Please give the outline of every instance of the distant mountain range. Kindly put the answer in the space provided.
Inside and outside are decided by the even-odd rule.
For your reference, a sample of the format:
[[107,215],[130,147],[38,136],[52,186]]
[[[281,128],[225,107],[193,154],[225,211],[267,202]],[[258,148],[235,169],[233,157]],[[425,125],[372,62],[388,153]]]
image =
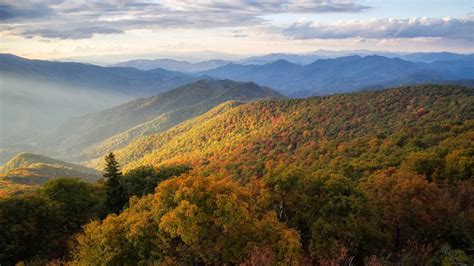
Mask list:
[[232,62],[233,61],[218,60],[214,60],[204,61],[196,63],[192,63],[185,61],[181,61],[170,59],[159,59],[153,60],[140,59],[136,60],[133,60],[111,65],[113,67],[130,67],[139,69],[144,70],[150,70],[158,68],[174,71],[178,71],[188,73],[203,71],[223,66]]
[[[231,62],[222,60],[206,61],[195,63],[165,59],[151,60],[137,60],[120,63],[115,66],[135,67],[141,69],[150,69],[154,67],[161,67],[167,69],[192,73],[197,77],[205,76],[243,81],[252,81],[262,85],[273,87],[285,95],[296,97],[301,97],[351,91],[361,89],[372,89],[403,85],[425,83],[442,83],[447,80],[454,81],[460,79],[468,80],[474,78],[474,54],[460,54],[445,52],[423,53],[407,53],[375,52],[366,50],[348,51],[332,51],[320,50],[312,53],[302,54],[293,54],[277,53],[260,56],[254,56]],[[200,68],[205,70],[196,72]]]
[[402,59],[415,62],[420,62],[431,63],[437,61],[450,61],[472,59],[474,56],[474,54],[461,54],[446,52],[428,53],[424,53],[421,52],[417,53],[403,54],[399,56]]
[[198,73],[198,75],[205,75],[223,79],[229,79],[241,81],[252,81],[262,85],[274,88],[286,95],[301,97],[313,95],[321,95],[353,91],[361,89],[380,88],[400,85],[438,82],[446,80],[469,79],[474,79],[474,56],[465,56],[462,60],[448,61],[438,61],[431,63],[419,63],[403,60],[399,58],[390,58],[379,56],[349,56],[332,59],[319,59],[308,65],[299,65],[283,60],[279,60],[263,65],[247,65],[229,64],[222,67]]
[[159,92],[168,90],[175,87],[188,83],[193,80],[190,76],[179,72],[175,72],[157,68],[150,71],[144,71],[132,68],[114,67],[102,67],[94,65],[70,62],[61,62],[38,60],[31,60],[19,57],[9,54],[0,54],[0,75],[5,76],[16,76],[25,79],[32,79],[40,81],[45,81],[66,86],[78,88],[85,90],[92,90],[96,89],[115,92],[135,97],[152,95]]
[[462,54],[447,52],[436,52],[402,53],[362,50],[332,51],[328,50],[318,50],[314,52],[300,54],[282,53],[273,53],[264,55],[252,56],[237,60],[222,60],[218,59],[212,60],[207,60],[191,63],[187,61],[172,59],[136,59],[110,65],[121,67],[131,67],[144,70],[148,70],[156,68],[161,68],[174,71],[187,72],[194,72],[203,71],[225,65],[229,63],[240,64],[245,64],[261,65],[280,60],[284,60],[296,64],[305,65],[310,64],[319,59],[332,59],[340,57],[352,56],[356,55],[361,56],[365,56],[376,55],[391,58],[398,58],[409,61],[431,63],[437,61],[445,61],[464,60],[474,55],[470,54]]
[[50,136],[44,142],[48,148],[55,146],[57,151],[65,155],[77,153],[87,146],[85,154],[89,157],[93,158],[101,156],[107,152],[125,145],[139,137],[163,131],[183,121],[202,114],[220,104],[230,100],[245,102],[263,98],[283,98],[284,96],[269,88],[259,86],[251,82],[245,83],[226,80],[201,80],[151,97],[134,100],[112,108],[71,119],[62,125]]
[[[0,95],[0,147],[16,144],[28,144],[37,145],[39,137],[54,128],[72,118],[112,107],[139,97],[147,97],[202,79],[228,79],[243,82],[253,82],[261,86],[270,87],[287,96],[294,97],[303,97],[315,95],[323,95],[369,89],[377,89],[408,84],[435,83],[473,84],[474,74],[474,56],[449,53],[421,53],[401,55],[417,62],[375,55],[367,56],[349,56],[327,59],[317,59],[309,64],[299,64],[280,59],[267,63],[263,61],[285,58],[295,61],[313,60],[319,56],[331,57],[346,53],[365,53],[369,51],[319,51],[319,53],[300,55],[274,54],[242,60],[238,64],[223,60],[208,61],[200,63],[190,63],[183,61],[149,61],[193,73],[185,73],[158,68],[150,70],[144,70],[128,67],[103,67],[87,64],[31,60],[8,54],[0,54],[0,76],[2,80]],[[149,120],[138,120],[136,124],[124,126],[121,130],[127,130]],[[120,132],[114,131],[96,138],[108,138]],[[265,64],[247,64],[256,60]],[[219,67],[197,72],[193,71],[218,66]],[[395,56],[395,54],[385,53],[386,56]]]

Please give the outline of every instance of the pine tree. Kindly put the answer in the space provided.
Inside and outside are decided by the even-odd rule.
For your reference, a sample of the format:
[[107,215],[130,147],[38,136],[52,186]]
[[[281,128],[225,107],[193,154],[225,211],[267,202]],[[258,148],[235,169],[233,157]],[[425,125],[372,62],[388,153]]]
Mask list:
[[105,158],[106,163],[103,176],[105,180],[106,194],[106,202],[105,202],[107,213],[119,213],[122,209],[128,199],[127,199],[120,181],[122,174],[120,171],[118,162],[116,161],[115,156],[111,151]]

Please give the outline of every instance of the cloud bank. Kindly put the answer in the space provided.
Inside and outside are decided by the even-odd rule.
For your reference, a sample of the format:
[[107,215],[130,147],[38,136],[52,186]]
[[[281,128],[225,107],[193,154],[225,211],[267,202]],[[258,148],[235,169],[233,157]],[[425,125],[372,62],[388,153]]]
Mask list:
[[290,38],[302,40],[311,39],[341,39],[352,38],[375,39],[421,38],[440,38],[461,39],[470,41],[474,41],[474,17],[468,17],[466,18],[445,18],[441,19],[435,18],[388,19],[377,19],[348,21],[331,24],[321,24],[317,22],[306,21],[295,23],[286,28],[280,30],[282,34]]
[[370,8],[350,0],[268,0],[264,1],[246,0],[221,1],[213,0],[188,0],[176,1],[172,0],[154,1],[112,0],[106,1],[75,1],[51,0],[33,1],[18,0],[4,2],[0,1],[0,30],[30,38],[38,36],[45,38],[58,39],[80,39],[89,38],[96,34],[113,34],[122,33],[128,30],[143,29],[157,30],[165,28],[198,29],[260,25],[266,22],[262,17],[266,15],[288,13],[316,13],[361,12]]

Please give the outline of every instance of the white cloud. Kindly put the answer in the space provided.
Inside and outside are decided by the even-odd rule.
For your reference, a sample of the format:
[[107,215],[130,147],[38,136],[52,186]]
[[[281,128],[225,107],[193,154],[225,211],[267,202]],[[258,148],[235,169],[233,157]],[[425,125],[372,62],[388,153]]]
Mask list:
[[87,1],[40,0],[33,3],[22,0],[4,2],[0,1],[0,30],[4,31],[8,28],[15,34],[31,38],[37,36],[45,38],[70,39],[90,38],[95,34],[112,34],[121,33],[128,30],[145,29],[153,30],[167,28],[202,29],[258,25],[264,22],[262,16],[271,14],[290,13],[358,12],[360,12],[370,7],[358,4],[351,0],[268,0],[264,1],[246,0],[221,1],[215,0],[166,0],[155,2],[143,0],[139,1],[129,0]]
[[357,20],[334,23],[335,24],[322,24],[317,22],[303,21],[293,24],[288,27],[281,30],[284,36],[294,39],[341,39],[352,38],[375,39],[425,38],[460,39],[474,41],[474,17],[468,17],[466,18],[446,18],[440,19],[436,18],[382,19]]

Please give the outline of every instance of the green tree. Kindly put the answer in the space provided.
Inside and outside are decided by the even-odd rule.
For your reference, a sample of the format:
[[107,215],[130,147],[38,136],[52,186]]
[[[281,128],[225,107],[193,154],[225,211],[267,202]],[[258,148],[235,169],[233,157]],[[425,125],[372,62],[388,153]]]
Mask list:
[[98,218],[102,208],[103,196],[97,187],[97,186],[75,178],[60,178],[47,182],[44,186],[39,189],[38,193],[55,202],[58,209],[59,216],[61,220],[62,225],[60,230],[67,235],[72,235],[81,229],[81,226],[93,219]]
[[13,265],[18,262],[28,260],[35,258],[53,258],[59,256],[62,251],[57,248],[66,243],[62,241],[63,237],[58,230],[60,227],[58,210],[51,201],[44,197],[33,194],[30,195],[16,196],[0,199],[0,265]]
[[105,158],[106,163],[104,171],[103,177],[105,181],[105,203],[106,209],[108,213],[118,213],[122,210],[124,206],[128,201],[128,199],[121,183],[122,174],[120,171],[119,165],[115,158],[115,156],[111,151]]
[[285,221],[293,228],[297,229],[302,234],[303,248],[313,260],[326,259],[332,260],[340,258],[341,254],[347,252],[347,255],[362,257],[369,254],[375,242],[381,237],[372,228],[374,220],[366,199],[364,195],[351,180],[339,174],[320,172],[312,172],[299,168],[278,168],[264,176],[268,186],[273,207],[279,215],[280,220]]
[[188,172],[190,169],[189,167],[182,165],[173,165],[169,166],[165,166],[158,168],[151,166],[142,166],[138,167],[126,172],[121,179],[121,183],[129,199],[132,196],[136,196],[141,197],[148,194],[154,193],[156,186],[161,182],[165,180],[175,176],[179,176],[184,173]]
[[400,168],[405,171],[412,172],[426,177],[428,181],[432,181],[437,174],[438,176],[441,170],[439,169],[443,167],[443,161],[439,158],[433,153],[425,152],[413,152],[408,154],[404,160],[401,164]]

